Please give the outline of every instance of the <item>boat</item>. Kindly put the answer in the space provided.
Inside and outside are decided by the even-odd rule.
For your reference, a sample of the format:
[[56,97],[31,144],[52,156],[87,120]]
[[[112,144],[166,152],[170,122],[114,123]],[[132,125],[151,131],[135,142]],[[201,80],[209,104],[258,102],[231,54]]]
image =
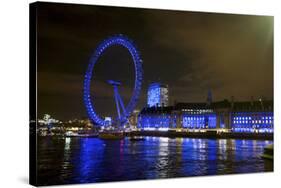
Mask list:
[[262,155],[260,156],[264,159],[271,160],[273,160],[274,152],[274,148],[272,143],[271,145],[269,145],[264,148],[264,151]]
[[129,140],[132,141],[141,141],[145,140],[145,138],[140,136],[132,136],[134,137],[130,137]]
[[69,131],[65,133],[65,137],[75,137],[90,138],[94,138],[99,136],[95,133],[82,134],[76,133],[71,132],[73,131]]
[[94,138],[98,137],[98,134],[80,134],[75,137],[89,138]]
[[103,139],[116,140],[124,139],[125,135],[124,136],[123,132],[116,132],[110,131],[112,132],[100,132],[99,134],[99,138]]

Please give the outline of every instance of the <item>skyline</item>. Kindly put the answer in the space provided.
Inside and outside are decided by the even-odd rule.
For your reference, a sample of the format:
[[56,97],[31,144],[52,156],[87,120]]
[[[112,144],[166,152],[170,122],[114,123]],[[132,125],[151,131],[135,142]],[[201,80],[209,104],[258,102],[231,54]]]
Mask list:
[[[138,109],[146,103],[147,86],[150,82],[159,81],[169,85],[170,105],[175,99],[179,102],[200,102],[205,101],[208,89],[212,90],[214,101],[221,100],[234,96],[236,100],[250,100],[251,96],[257,97],[264,96],[269,99],[273,99],[273,16],[256,16],[163,10],[128,8],[62,4],[62,6],[46,3],[38,11],[38,115],[46,113],[55,114],[55,118],[62,119],[87,116],[83,101],[83,80],[89,62],[89,58],[99,43],[104,39],[115,34],[123,33],[136,43],[143,59],[144,79],[141,98],[138,104]],[[104,80],[113,79],[121,80],[123,87],[119,89],[125,103],[131,95],[133,72],[133,64],[127,51],[123,48],[115,46],[109,49],[104,53],[94,70],[96,77],[92,82],[94,94],[97,101],[96,108],[102,114],[106,112],[115,113],[116,109],[114,103],[112,88]]]

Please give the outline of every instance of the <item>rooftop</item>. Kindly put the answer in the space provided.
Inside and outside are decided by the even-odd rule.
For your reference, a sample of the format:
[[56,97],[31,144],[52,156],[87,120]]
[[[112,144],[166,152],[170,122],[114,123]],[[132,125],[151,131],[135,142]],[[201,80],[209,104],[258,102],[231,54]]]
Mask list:
[[221,101],[213,102],[209,105],[208,104],[203,102],[199,103],[177,103],[173,106],[161,107],[146,107],[141,110],[141,113],[170,113],[174,111],[185,109],[212,109],[215,111],[219,109],[228,109],[234,112],[243,111],[254,111],[252,112],[261,111],[273,111],[273,100],[255,101],[241,101],[233,102],[233,103],[225,99]]

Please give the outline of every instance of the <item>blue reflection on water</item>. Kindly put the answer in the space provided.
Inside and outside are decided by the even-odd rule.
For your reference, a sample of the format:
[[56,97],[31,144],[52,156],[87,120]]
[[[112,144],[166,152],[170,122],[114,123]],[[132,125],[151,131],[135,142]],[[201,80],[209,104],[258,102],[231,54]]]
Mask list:
[[[98,139],[94,139],[84,138],[86,139],[81,139],[79,140],[80,150],[80,154],[75,161],[75,167],[79,167],[78,170],[77,174],[80,176],[76,177],[76,181],[80,182],[80,183],[92,181],[97,181],[98,173],[97,171],[93,170],[94,169],[98,169],[100,164],[99,161],[101,161],[103,157],[102,155],[99,155],[104,152],[104,145],[105,145],[103,141]],[[80,178],[83,177],[85,178]]]
[[208,175],[273,171],[273,162],[261,160],[260,156],[265,146],[272,143],[272,141],[253,140],[215,139],[172,138],[156,137],[146,137],[145,141],[140,141],[134,142],[127,139],[115,141],[103,140],[96,138],[67,138],[63,139],[51,138],[40,138],[38,144],[39,148],[38,157],[39,170],[38,172],[39,184],[55,184],[96,182],[147,179]]

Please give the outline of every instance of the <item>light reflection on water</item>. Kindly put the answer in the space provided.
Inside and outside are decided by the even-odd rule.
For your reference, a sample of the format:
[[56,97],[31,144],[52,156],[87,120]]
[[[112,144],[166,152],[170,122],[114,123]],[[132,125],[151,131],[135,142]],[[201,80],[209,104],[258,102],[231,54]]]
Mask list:
[[76,183],[81,183],[113,181],[164,178],[222,174],[243,173],[273,171],[273,162],[261,160],[260,156],[265,146],[272,143],[272,141],[253,140],[215,139],[174,138],[154,137],[148,137],[143,141],[133,142],[127,139],[117,141],[103,140],[96,138],[63,138],[41,137],[38,140],[38,183],[42,185]]

